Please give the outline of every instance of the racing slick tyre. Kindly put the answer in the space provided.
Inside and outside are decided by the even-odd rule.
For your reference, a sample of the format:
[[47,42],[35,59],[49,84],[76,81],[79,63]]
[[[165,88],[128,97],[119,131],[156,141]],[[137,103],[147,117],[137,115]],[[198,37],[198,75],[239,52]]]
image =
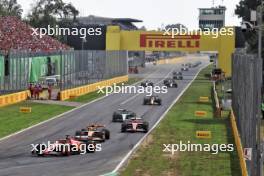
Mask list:
[[121,132],[124,133],[126,132],[126,126],[122,126],[121,128]]
[[112,122],[117,122],[116,117],[116,115],[114,113],[112,120]]
[[108,140],[110,139],[110,131],[106,129],[103,129],[102,132],[104,132],[105,136],[105,139]]
[[144,128],[144,131],[142,132],[147,133],[149,130],[149,125],[146,121],[144,124],[143,130]]
[[81,135],[81,131],[76,131],[75,134],[75,136],[80,136]]
[[71,152],[66,150],[67,151],[62,151],[61,154],[63,156],[70,156],[71,154]]
[[[69,152],[67,152],[68,155],[66,155],[67,156],[71,154],[71,155],[77,155],[81,153],[81,151],[79,150],[78,151],[74,151],[74,150],[76,146],[73,145],[70,145],[70,151]],[[69,153],[71,153],[69,154]]]
[[157,100],[158,105],[162,105],[162,102],[160,98],[159,100]]
[[38,144],[36,147],[37,151],[31,151],[32,155],[36,154],[38,156],[44,156],[44,154],[43,153],[39,153],[41,149],[43,151],[46,149],[44,145]]
[[86,145],[86,152],[89,153],[94,153],[96,150],[96,144],[93,142],[87,142]]
[[148,100],[146,99],[143,100],[143,105],[147,105],[148,104]]
[[144,133],[147,133],[149,130],[148,126],[146,126],[144,130]]

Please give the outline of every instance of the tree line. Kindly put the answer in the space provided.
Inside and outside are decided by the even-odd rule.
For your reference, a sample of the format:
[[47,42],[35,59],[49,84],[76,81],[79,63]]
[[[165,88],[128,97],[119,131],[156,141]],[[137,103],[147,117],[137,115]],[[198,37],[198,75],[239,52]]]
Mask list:
[[0,0],[0,16],[15,16],[21,19],[29,24],[34,27],[47,27],[48,25],[52,26],[59,25],[68,25],[73,23],[76,22],[76,17],[79,15],[79,11],[70,3],[66,3],[62,1],[64,0],[39,0],[34,3],[31,8],[27,15],[22,19],[22,15],[23,11],[22,6],[18,4],[17,0]]

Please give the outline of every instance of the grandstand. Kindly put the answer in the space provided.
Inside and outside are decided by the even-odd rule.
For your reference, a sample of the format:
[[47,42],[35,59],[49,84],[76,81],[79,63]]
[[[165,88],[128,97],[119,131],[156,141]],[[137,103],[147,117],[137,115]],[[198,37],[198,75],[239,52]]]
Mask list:
[[27,24],[23,22],[19,19],[15,17],[10,16],[6,16],[4,17],[0,17],[0,49],[3,53],[5,56],[9,51],[14,50],[20,50],[18,51],[24,50],[32,52],[49,52],[61,50],[66,50],[70,48],[68,46],[63,44],[49,36],[43,36],[43,38],[39,38],[38,36],[32,35],[32,27]]

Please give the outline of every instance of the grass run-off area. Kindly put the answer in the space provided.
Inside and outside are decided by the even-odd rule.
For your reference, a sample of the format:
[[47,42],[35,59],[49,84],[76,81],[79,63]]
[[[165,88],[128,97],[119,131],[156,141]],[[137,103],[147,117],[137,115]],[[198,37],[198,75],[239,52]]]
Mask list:
[[[205,69],[201,71],[197,78],[159,124],[145,140],[137,151],[133,155],[127,165],[121,171],[121,176],[150,176],[154,175],[167,176],[232,176],[241,176],[239,162],[228,116],[220,118],[215,118],[214,116],[212,104],[211,89],[212,84],[206,76],[211,70],[211,65]],[[167,152],[163,152],[163,144],[178,144],[181,142],[187,144],[189,140],[193,144],[234,144],[234,152],[220,152],[217,154],[213,154],[210,152],[175,152],[174,155]],[[212,131],[212,139],[196,139],[196,130]],[[195,117],[194,112],[198,110],[207,111],[207,117]],[[197,103],[200,96],[207,96],[211,99],[209,103]]]
[[[53,117],[69,110],[73,108],[73,107],[64,106],[58,105],[51,105],[34,103],[25,101],[20,103],[0,108],[0,138],[15,132],[31,126]],[[21,106],[22,107],[31,107],[33,112],[29,113],[22,113],[19,111]]]
[[[105,95],[106,94],[104,94],[100,92],[98,94],[98,91],[94,91],[94,92],[89,93],[81,96],[70,99],[68,101],[74,102],[87,103],[91,101],[101,97]],[[129,80],[127,82],[126,81],[124,85],[130,85],[135,83],[143,79],[141,78],[129,78]],[[116,84],[119,85],[121,84]]]

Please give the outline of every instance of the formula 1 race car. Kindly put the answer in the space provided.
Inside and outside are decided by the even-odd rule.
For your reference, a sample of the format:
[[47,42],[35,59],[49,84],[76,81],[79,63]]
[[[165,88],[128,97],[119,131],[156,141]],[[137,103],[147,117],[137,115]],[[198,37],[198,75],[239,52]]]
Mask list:
[[94,124],[90,124],[92,125],[87,126],[87,128],[80,131],[76,131],[75,135],[75,139],[76,139],[80,141],[89,141],[100,142],[104,142],[106,140],[110,139],[110,131],[107,129],[106,129],[104,125]]
[[192,63],[186,63],[181,65],[184,67],[192,68]]
[[150,86],[153,87],[154,85],[154,83],[148,80],[147,80],[143,82],[142,81],[141,86],[146,87]]
[[181,71],[189,71],[189,68],[185,66],[181,68]]
[[121,128],[121,132],[143,132],[147,133],[149,129],[149,125],[148,122],[145,121],[141,118],[137,117],[133,117],[133,118],[126,120],[122,123]]
[[198,61],[192,64],[192,68],[194,68],[200,65],[201,64],[203,63],[200,61]]
[[148,96],[144,98],[143,103],[143,105],[161,105],[162,103],[161,97],[160,99],[157,95],[151,95],[153,96]]
[[173,74],[173,79],[178,80],[182,80],[183,79],[182,72],[178,72],[174,71]]
[[175,80],[170,78],[168,78],[163,81],[163,82],[165,86],[172,88],[173,87],[177,88],[178,86]]
[[125,109],[119,109],[113,113],[113,117],[112,120],[114,122],[122,122],[133,117],[136,117],[136,113],[135,113],[131,111],[129,111]]
[[46,145],[44,143],[40,144],[37,144],[32,151],[31,150],[32,155],[43,156],[67,156],[77,154],[79,154],[84,151],[81,150],[84,150],[88,153],[92,153],[96,151],[96,146],[95,142],[91,141],[87,141],[85,142],[77,140],[74,138],[67,135],[65,139],[56,140],[54,143]]

